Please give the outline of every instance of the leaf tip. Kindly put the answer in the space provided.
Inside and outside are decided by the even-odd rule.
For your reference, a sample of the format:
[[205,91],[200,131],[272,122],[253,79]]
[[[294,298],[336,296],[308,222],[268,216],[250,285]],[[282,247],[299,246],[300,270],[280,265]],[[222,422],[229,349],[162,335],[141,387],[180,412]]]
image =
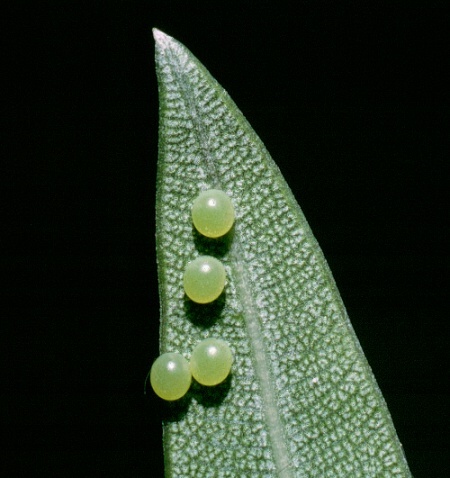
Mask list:
[[152,29],[154,39],[157,45],[162,48],[166,48],[173,39],[173,38],[168,35],[167,35],[160,30],[156,28]]

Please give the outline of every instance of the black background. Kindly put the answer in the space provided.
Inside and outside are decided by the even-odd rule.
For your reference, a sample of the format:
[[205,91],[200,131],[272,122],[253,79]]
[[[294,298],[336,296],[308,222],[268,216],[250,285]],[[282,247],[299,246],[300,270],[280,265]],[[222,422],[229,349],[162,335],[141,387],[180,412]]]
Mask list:
[[6,192],[0,261],[8,282],[3,286],[6,359],[1,365],[1,426],[6,438],[1,466],[10,467],[5,476],[85,476],[162,477],[161,405],[152,393],[143,396],[144,377],[158,352],[159,310],[155,261],[154,218],[158,107],[152,26],[182,41],[205,65],[230,94],[268,148],[289,183],[326,255],[355,329],[389,407],[414,477],[450,477],[448,462],[448,365],[446,361],[448,308],[448,212],[446,167],[449,156],[448,2],[386,3],[299,1],[291,4],[267,1],[230,3],[154,1],[64,2],[49,4],[15,3],[4,12],[2,33],[7,55],[2,66],[10,83],[4,91],[2,175]]

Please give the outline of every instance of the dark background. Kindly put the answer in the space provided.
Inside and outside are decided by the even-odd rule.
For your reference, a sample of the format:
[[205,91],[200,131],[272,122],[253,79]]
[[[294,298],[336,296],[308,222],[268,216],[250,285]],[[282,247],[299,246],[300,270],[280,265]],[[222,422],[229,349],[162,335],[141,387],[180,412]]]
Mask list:
[[230,3],[157,1],[94,2],[14,3],[1,15],[6,27],[1,30],[7,54],[2,67],[10,83],[4,92],[2,137],[3,220],[0,261],[6,277],[2,329],[6,324],[6,358],[1,367],[1,428],[6,438],[0,467],[13,465],[4,476],[74,476],[162,477],[161,406],[151,393],[143,395],[144,378],[158,351],[159,310],[155,261],[154,218],[158,107],[152,30],[155,26],[186,44],[230,94],[264,142],[289,183],[325,253],[359,339],[388,404],[414,477],[450,477],[448,462],[448,335],[448,189],[449,125],[448,29],[450,13],[446,2],[378,3],[301,1],[292,4],[266,1]]

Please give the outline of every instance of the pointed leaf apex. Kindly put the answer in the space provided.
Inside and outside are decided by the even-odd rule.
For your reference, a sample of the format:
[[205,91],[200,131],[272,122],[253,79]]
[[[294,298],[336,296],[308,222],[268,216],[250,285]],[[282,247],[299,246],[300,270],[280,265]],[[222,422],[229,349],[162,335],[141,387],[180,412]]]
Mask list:
[[155,41],[158,46],[162,48],[166,48],[169,44],[169,43],[173,42],[173,38],[168,35],[167,35],[160,30],[156,28],[153,28],[152,30],[154,38]]

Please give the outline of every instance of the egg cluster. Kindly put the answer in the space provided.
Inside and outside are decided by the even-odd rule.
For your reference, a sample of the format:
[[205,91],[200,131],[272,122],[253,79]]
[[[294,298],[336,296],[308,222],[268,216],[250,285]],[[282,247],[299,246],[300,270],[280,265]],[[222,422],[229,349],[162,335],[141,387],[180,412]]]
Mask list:
[[[155,393],[163,399],[170,401],[179,399],[185,395],[189,389],[193,378],[199,383],[206,386],[213,386],[221,383],[226,379],[230,372],[233,360],[232,352],[225,341],[215,338],[207,338],[196,345],[193,351],[189,363],[181,354],[171,352],[160,355],[153,364],[150,373],[150,382]],[[215,239],[223,236],[228,233],[234,224],[235,216],[234,208],[230,199],[222,190],[210,189],[199,194],[192,206],[192,221],[198,232],[206,237]],[[226,282],[226,272],[221,262],[212,256],[201,256],[187,264],[183,278],[183,284],[186,295],[194,302],[201,304],[206,304],[215,301],[223,292]]]

